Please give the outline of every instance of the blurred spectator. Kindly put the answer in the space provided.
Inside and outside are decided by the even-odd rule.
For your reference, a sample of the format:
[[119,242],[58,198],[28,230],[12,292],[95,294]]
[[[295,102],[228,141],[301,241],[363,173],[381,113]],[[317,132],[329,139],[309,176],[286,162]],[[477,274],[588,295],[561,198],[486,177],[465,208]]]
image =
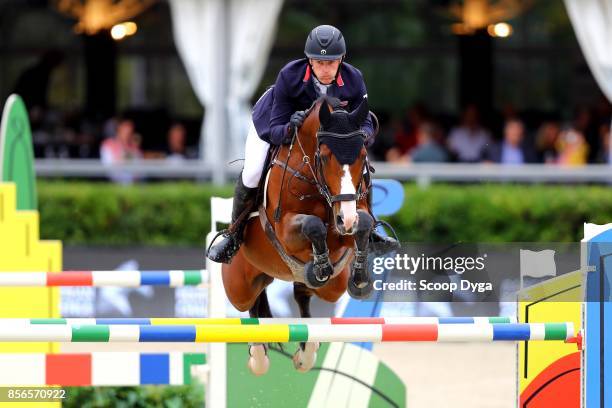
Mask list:
[[173,162],[180,162],[186,159],[186,131],[185,126],[179,123],[174,123],[170,128],[167,135],[168,151],[167,160]]
[[574,129],[570,129],[561,133],[556,145],[558,153],[558,158],[557,163],[564,165],[583,165],[587,163],[589,147],[583,134]]
[[482,127],[480,123],[478,108],[474,105],[468,105],[463,112],[461,126],[455,128],[451,130],[448,140],[448,148],[458,161],[463,162],[475,162],[480,161],[486,146],[491,142],[491,138],[489,132]]
[[599,151],[599,138],[595,124],[593,120],[593,116],[590,109],[585,106],[580,106],[574,111],[573,129],[583,137],[587,147],[589,147],[587,155],[587,162],[594,162],[598,151]]
[[[612,117],[612,103],[602,94],[595,104],[593,112],[594,118],[595,123],[602,124],[606,123],[609,124]],[[601,130],[601,128],[597,130]]]
[[[108,166],[112,166],[118,164],[123,164],[130,161],[142,158],[142,154],[139,147],[141,140],[141,136],[135,133],[134,123],[128,119],[122,119],[117,124],[114,136],[106,139],[102,144],[100,154],[102,163]],[[122,184],[132,184],[137,178],[129,173],[124,171],[113,171],[108,174],[112,181]]]
[[397,119],[391,119],[389,115],[385,112],[376,112],[380,125],[380,129],[379,133],[375,138],[374,142],[368,149],[368,153],[370,160],[379,161],[385,160],[385,157],[388,150],[393,147],[394,140],[393,140],[396,130],[400,125]]
[[536,140],[536,152],[539,163],[554,164],[557,160],[557,152],[556,145],[561,131],[559,123],[553,120],[548,120],[541,125],[537,133]]
[[612,137],[609,121],[604,121],[599,127],[600,148],[596,160],[597,163],[611,164],[609,152],[610,146],[610,137]]
[[102,127],[102,134],[104,139],[111,138],[115,136],[117,132],[117,130],[119,123],[119,119],[115,117],[112,117],[105,121]]
[[504,133],[502,142],[489,144],[484,150],[483,157],[483,161],[504,164],[510,164],[514,165],[518,164],[531,163],[535,162],[535,154],[532,148],[525,143],[525,131],[523,122],[518,119],[511,119],[506,122],[503,132]]
[[426,108],[421,104],[416,104],[409,109],[407,111],[400,127],[398,127],[394,135],[394,146],[386,152],[386,160],[392,162],[405,162],[408,158],[410,151],[417,145],[418,133],[421,125],[427,121],[428,115]]
[[134,132],[133,134],[132,132],[132,136],[130,139],[129,148],[130,146],[130,151],[135,152],[137,152],[133,158],[142,158],[142,135],[139,133]]
[[435,141],[439,139],[438,134],[441,132],[439,128],[430,123],[425,123],[420,126],[418,134],[417,145],[412,151],[410,157],[412,162],[428,162],[432,163],[439,162],[444,162],[448,161],[448,153]]

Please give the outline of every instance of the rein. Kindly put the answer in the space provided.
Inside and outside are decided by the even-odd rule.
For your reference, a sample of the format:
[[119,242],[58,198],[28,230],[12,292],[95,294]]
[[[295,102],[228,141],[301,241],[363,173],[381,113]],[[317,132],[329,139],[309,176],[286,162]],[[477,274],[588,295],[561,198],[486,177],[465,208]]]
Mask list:
[[[294,176],[297,173],[301,175],[298,171],[292,169],[288,164],[293,149],[294,143],[297,140],[300,146],[300,148],[304,154],[306,159],[308,158],[305,154],[302,146],[298,136],[298,128],[294,126],[294,132],[291,141],[288,154],[284,163],[282,163],[283,171],[281,181],[281,185],[276,209],[274,215],[274,221],[277,222],[280,220],[281,208],[281,202],[282,194],[284,186],[284,181],[286,173],[288,169],[292,170]],[[309,109],[304,113],[307,118],[315,106],[314,102]],[[272,164],[280,164],[275,158]],[[315,182],[316,184],[316,177]]]

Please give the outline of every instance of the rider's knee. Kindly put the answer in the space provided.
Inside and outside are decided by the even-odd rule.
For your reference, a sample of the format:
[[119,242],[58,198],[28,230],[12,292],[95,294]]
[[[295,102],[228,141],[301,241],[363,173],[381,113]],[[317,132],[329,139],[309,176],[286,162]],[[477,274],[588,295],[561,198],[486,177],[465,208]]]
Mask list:
[[249,170],[245,168],[242,173],[242,181],[243,185],[249,188],[253,188],[258,187],[258,185],[261,175],[261,170],[257,171]]

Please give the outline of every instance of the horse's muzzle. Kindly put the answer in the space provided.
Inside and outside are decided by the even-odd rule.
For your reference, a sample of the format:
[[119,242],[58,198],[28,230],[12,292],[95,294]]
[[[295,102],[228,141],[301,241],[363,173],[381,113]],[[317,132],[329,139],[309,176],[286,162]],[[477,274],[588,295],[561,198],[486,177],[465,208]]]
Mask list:
[[[346,209],[341,207],[339,211],[336,214],[334,219],[337,232],[341,235],[351,235],[355,232],[358,220],[358,215],[356,211],[357,210],[352,208],[356,205],[354,201],[352,202],[345,202],[348,206],[348,211],[343,211]],[[343,201],[342,204],[346,204]]]

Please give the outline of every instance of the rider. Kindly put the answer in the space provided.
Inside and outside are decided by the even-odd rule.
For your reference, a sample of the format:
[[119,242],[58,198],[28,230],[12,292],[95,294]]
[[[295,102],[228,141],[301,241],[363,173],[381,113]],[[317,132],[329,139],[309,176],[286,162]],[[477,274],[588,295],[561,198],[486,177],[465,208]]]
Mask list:
[[[344,61],[346,50],[345,41],[341,32],[335,27],[328,25],[321,25],[311,31],[306,41],[304,53],[307,57],[290,62],[280,71],[275,84],[262,95],[253,108],[252,121],[246,140],[244,168],[237,181],[233,202],[232,221],[232,228],[224,232],[222,241],[211,247],[207,254],[208,258],[216,262],[229,263],[241,245],[247,217],[238,218],[253,206],[266,157],[271,144],[278,145],[290,142],[295,127],[299,128],[306,118],[306,111],[319,96],[326,95],[340,99],[349,111],[355,110],[367,95],[365,84],[360,71]],[[366,135],[365,146],[369,147],[373,143],[374,135],[373,126],[370,116],[361,128]],[[383,242],[393,247],[397,244],[396,240],[379,235],[374,229],[371,236],[372,242]]]

